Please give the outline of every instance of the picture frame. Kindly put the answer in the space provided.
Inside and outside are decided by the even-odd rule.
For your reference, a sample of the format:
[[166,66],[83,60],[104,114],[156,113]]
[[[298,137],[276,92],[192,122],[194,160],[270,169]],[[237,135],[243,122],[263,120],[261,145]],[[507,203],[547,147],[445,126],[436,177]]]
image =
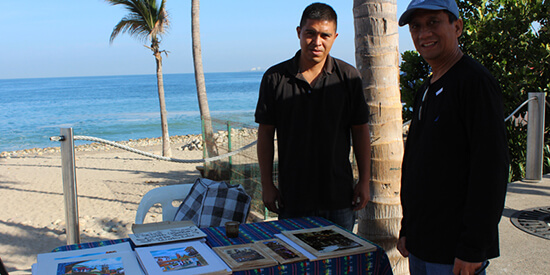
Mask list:
[[240,271],[244,270],[268,267],[274,266],[279,263],[274,259],[266,252],[254,243],[248,243],[246,244],[235,245],[219,247],[214,247],[213,249],[225,262],[233,271]]
[[288,231],[283,231],[282,234],[313,255],[319,260],[324,259],[358,254],[376,250],[375,246],[367,241],[362,239],[358,236],[334,225],[333,226],[329,226]]
[[184,274],[231,274],[230,269],[220,257],[209,247],[204,243],[200,241],[189,241],[152,246],[138,247],[135,249],[137,256],[143,268],[148,275],[152,275],[169,274],[173,275]]
[[304,255],[294,248],[282,240],[276,238],[270,239],[257,241],[254,243],[258,246],[280,264],[284,264],[298,262],[303,261],[308,259]]
[[[116,274],[122,271],[126,274],[144,274],[133,252],[127,251],[121,251],[123,252],[101,253],[91,253],[88,255],[63,256],[55,260],[45,261],[42,258],[38,263],[36,269],[36,274],[54,274],[58,275],[75,274],[99,274],[99,272]],[[49,254],[57,253],[56,251]]]

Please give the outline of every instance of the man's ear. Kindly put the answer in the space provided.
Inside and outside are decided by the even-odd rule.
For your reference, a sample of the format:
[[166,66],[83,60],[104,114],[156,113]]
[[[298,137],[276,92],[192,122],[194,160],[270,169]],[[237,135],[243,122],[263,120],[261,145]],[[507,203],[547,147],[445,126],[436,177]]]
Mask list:
[[461,36],[463,31],[463,20],[460,18],[459,18],[454,22],[456,35],[457,38]]
[[299,25],[297,28],[296,26],[297,35],[300,40],[301,27]]

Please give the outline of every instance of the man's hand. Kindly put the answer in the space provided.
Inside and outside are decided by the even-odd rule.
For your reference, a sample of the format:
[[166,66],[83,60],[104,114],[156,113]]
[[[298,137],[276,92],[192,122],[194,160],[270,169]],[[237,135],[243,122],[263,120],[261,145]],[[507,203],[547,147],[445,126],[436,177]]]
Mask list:
[[260,124],[258,130],[257,149],[258,161],[260,169],[262,189],[262,198],[265,206],[268,210],[279,214],[279,208],[282,207],[281,202],[281,197],[279,191],[275,186],[273,182],[273,170],[274,148],[274,137],[276,129],[274,125]]
[[359,182],[355,185],[352,201],[352,205],[354,206],[354,210],[357,211],[365,207],[370,199],[370,189],[369,185],[370,177],[370,158],[371,154],[370,139],[370,132],[368,122],[360,125],[352,125],[351,129],[352,137],[353,149],[357,163],[359,178]]
[[280,212],[280,208],[282,208],[282,204],[281,197],[279,191],[275,186],[274,184],[263,184],[262,187],[262,196],[263,202],[266,208],[270,211],[279,214]]
[[403,257],[408,257],[409,255],[409,253],[407,249],[406,248],[406,237],[400,237],[397,244],[397,248],[400,253]]
[[370,198],[370,197],[369,179],[364,180],[360,180],[356,185],[354,190],[354,194],[352,202],[352,204],[354,207],[354,211],[357,211],[364,208],[367,204],[370,199]]
[[453,273],[456,275],[471,275],[475,274],[475,271],[481,267],[482,263],[481,262],[477,263],[468,262],[455,258]]

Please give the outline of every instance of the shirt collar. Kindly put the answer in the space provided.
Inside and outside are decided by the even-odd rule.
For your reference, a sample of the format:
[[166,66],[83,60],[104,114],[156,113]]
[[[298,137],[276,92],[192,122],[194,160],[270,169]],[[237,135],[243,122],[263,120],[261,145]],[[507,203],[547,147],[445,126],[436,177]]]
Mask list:
[[[299,73],[299,62],[301,54],[301,50],[298,50],[295,55],[288,64],[287,63],[286,70],[292,75],[297,77]],[[324,73],[331,74],[334,72],[335,65],[334,64],[334,57],[333,59],[330,55],[330,53],[327,57],[323,71]]]

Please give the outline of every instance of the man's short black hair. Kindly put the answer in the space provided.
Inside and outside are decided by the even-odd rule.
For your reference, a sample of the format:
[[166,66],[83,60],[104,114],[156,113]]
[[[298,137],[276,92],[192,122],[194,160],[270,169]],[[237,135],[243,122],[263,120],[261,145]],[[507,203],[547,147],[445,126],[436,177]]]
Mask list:
[[303,27],[308,19],[317,20],[322,20],[331,21],[335,23],[335,28],[337,25],[337,17],[336,13],[332,7],[326,4],[322,3],[314,3],[305,8],[300,23],[300,27]]
[[447,15],[448,15],[449,19],[449,23],[452,23],[456,21],[457,20],[459,19],[451,12],[447,10],[444,10]]

